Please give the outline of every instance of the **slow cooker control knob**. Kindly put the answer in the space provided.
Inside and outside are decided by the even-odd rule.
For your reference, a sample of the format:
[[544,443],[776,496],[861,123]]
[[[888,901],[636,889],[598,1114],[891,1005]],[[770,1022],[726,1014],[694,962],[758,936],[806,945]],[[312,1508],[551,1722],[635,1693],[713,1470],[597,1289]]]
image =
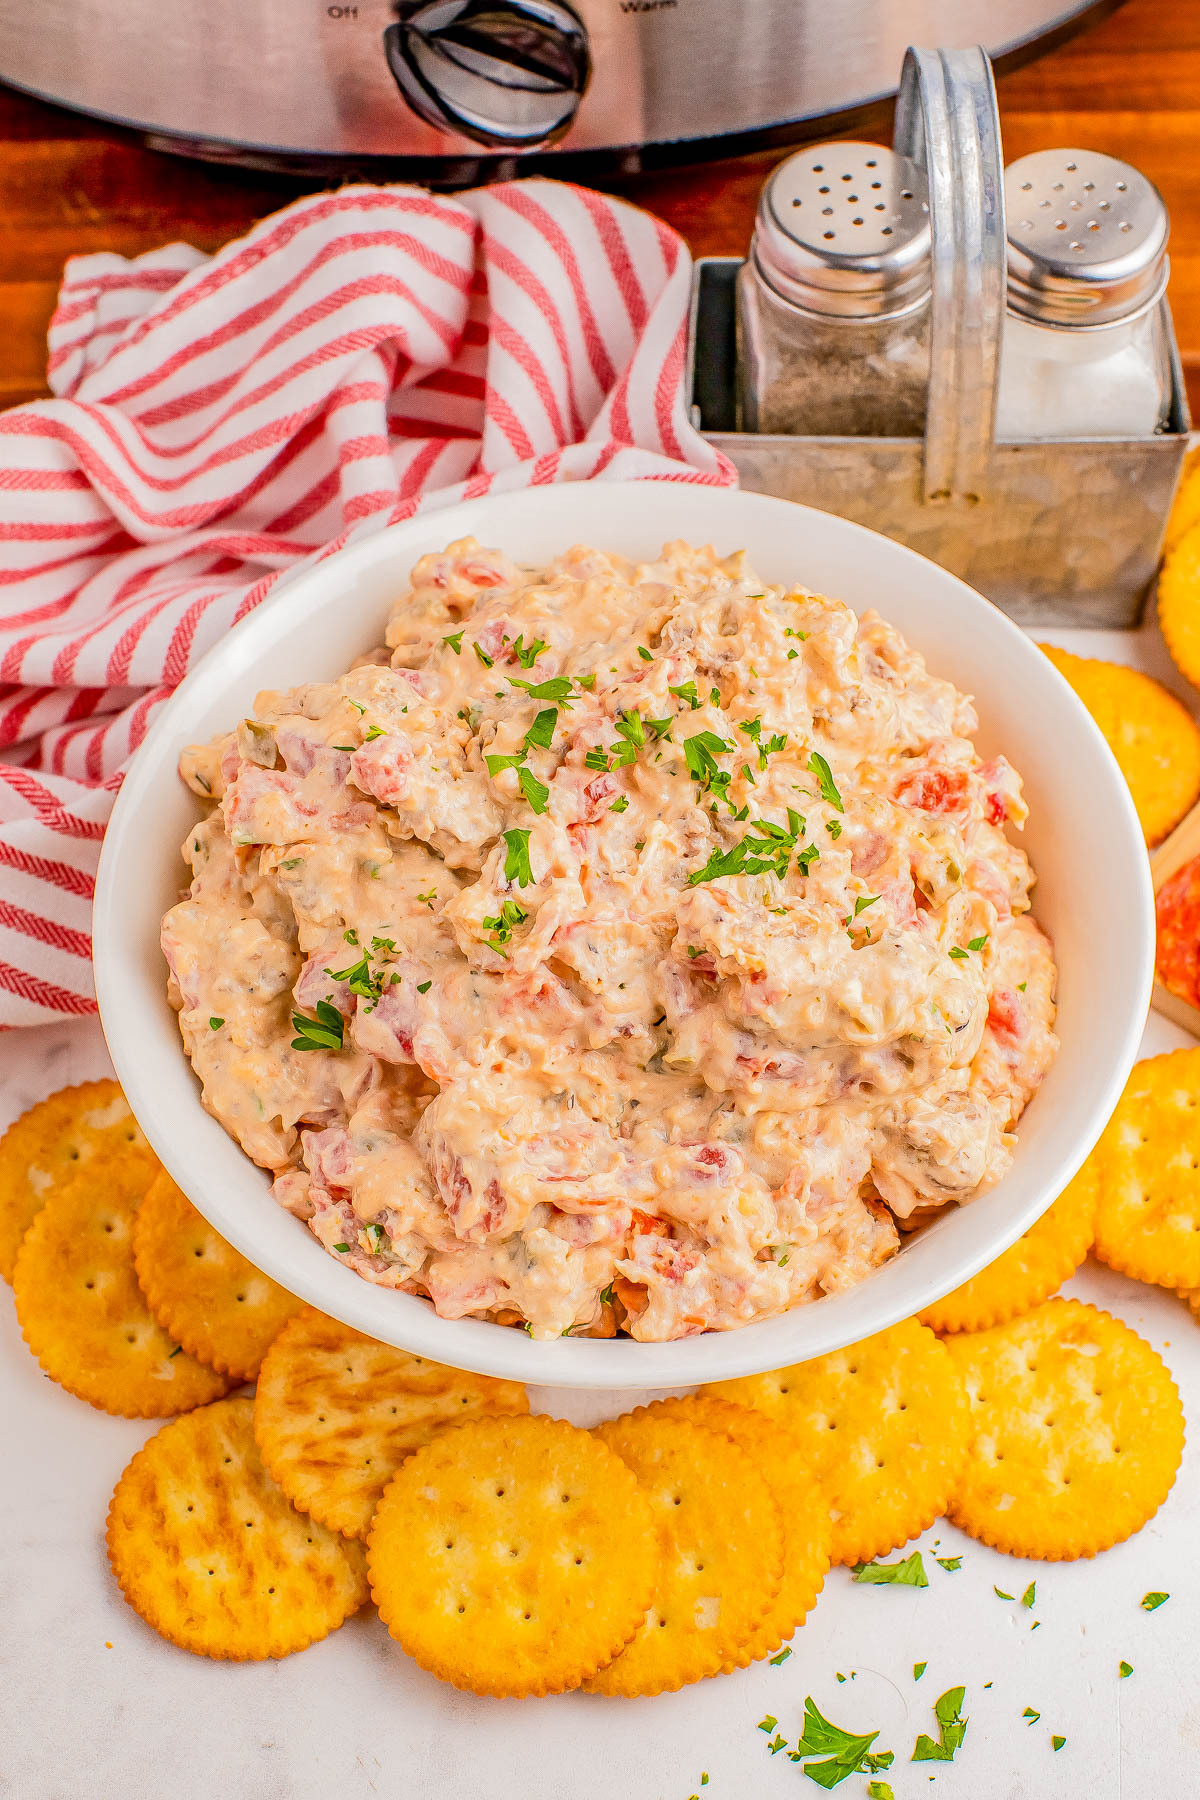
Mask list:
[[389,66],[405,100],[418,115],[441,130],[452,131],[489,146],[522,149],[553,143],[569,129],[588,83],[591,61],[585,24],[567,0],[418,0],[400,6],[400,19],[386,28],[384,40]]

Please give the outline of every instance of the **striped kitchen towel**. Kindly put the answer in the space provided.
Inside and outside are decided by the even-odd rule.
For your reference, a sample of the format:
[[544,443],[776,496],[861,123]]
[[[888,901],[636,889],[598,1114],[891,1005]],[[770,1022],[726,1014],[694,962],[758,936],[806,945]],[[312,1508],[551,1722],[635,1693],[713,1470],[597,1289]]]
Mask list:
[[445,198],[410,188],[352,187],[299,200],[211,258],[178,243],[132,260],[100,253],[69,262],[49,334],[52,398],[0,415],[0,1027],[94,1011],[88,922],[99,843],[123,771],[160,705],[200,657],[296,564],[423,508],[514,486],[599,476],[733,483],[733,469],[691,428],[682,403],[690,261],[681,239],[643,211],[580,188],[536,179]]

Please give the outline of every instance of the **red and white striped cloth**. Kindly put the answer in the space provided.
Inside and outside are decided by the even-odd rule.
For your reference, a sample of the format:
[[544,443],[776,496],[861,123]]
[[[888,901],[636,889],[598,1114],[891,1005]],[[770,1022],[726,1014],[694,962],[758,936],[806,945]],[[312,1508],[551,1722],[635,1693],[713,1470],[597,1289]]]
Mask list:
[[680,238],[647,214],[592,192],[539,179],[443,198],[410,188],[351,187],[299,201],[210,258],[180,243],[132,260],[101,253],[69,262],[49,336],[52,399],[0,413],[0,1028],[94,1011],[88,923],[99,845],[122,771],[160,705],[197,660],[297,562],[430,506],[509,487],[599,476],[733,483],[733,470],[688,424],[682,400],[690,261]]

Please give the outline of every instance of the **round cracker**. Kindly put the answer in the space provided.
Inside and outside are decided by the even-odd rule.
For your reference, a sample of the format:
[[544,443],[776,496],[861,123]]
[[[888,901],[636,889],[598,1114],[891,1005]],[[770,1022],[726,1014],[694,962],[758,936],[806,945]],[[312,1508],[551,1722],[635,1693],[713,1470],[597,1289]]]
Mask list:
[[[1158,579],[1157,600],[1159,623],[1171,657],[1180,671],[1193,685],[1200,686],[1200,525],[1193,524],[1170,549]],[[1200,506],[1200,483],[1193,482],[1197,505]]]
[[1054,1561],[1089,1557],[1129,1537],[1156,1512],[1172,1487],[1184,1445],[1183,1413],[1174,1382],[1155,1350],[1124,1324],[1083,1301],[1052,1299],[1028,1314],[983,1332],[958,1334],[946,1342],[969,1396],[973,1434],[970,1454],[948,1512],[952,1520],[971,1535],[1008,1554]]
[[588,1691],[613,1696],[635,1697],[670,1691],[741,1664],[774,1604],[784,1577],[784,1541],[780,1509],[769,1486],[748,1455],[728,1434],[656,1408],[643,1408],[598,1427],[595,1434],[629,1466],[653,1509],[660,1547],[655,1592],[644,1620],[623,1652],[584,1684]]
[[96,1158],[104,1168],[134,1163],[148,1173],[159,1167],[135,1121],[117,1081],[106,1079],[60,1090],[27,1111],[10,1126],[0,1141],[0,1273],[11,1283],[20,1241],[49,1196],[74,1180]]
[[529,1416],[472,1421],[443,1433],[412,1456],[390,1481],[372,1524],[367,1550],[372,1596],[391,1635],[425,1668],[456,1686],[482,1695],[537,1695],[571,1690],[620,1651],[642,1624],[654,1590],[658,1550],[650,1507],[631,1473],[605,1445],[562,1420]]
[[378,1499],[402,1462],[447,1427],[479,1416],[528,1414],[528,1398],[523,1385],[453,1369],[369,1338],[307,1306],[291,1319],[271,1346],[260,1369],[255,1407],[255,1430],[265,1464],[295,1504],[334,1530],[365,1539]]
[[1097,1171],[1098,1197],[1094,1250],[1097,1257],[1116,1270],[1143,1281],[1176,1289],[1200,1288],[1200,1047],[1173,1051],[1136,1063],[1120,1100],[1092,1156]]
[[872,1560],[919,1534],[945,1510],[967,1453],[968,1421],[965,1394],[941,1340],[913,1318],[847,1349],[770,1373],[712,1384],[700,1392],[756,1408],[784,1427],[798,1443],[833,1515],[831,1562],[851,1565]]
[[150,1309],[164,1330],[193,1356],[240,1381],[254,1379],[269,1346],[303,1303],[254,1267],[205,1220],[165,1171],[158,1173],[138,1211],[134,1232],[134,1255],[137,1278]]
[[1094,1239],[1097,1204],[1097,1177],[1094,1163],[1090,1158],[1047,1212],[1003,1254],[974,1277],[924,1310],[919,1321],[940,1333],[982,1330],[1028,1311],[1058,1290],[1083,1262]]
[[28,1346],[52,1380],[99,1409],[119,1416],[152,1418],[181,1413],[221,1397],[233,1383],[226,1377],[196,1360],[170,1338],[150,1312],[136,1279],[133,1258],[133,1229],[137,1210],[151,1178],[147,1169],[120,1159],[94,1167],[48,1199],[22,1240],[13,1281],[17,1316]]
[[162,1636],[188,1650],[216,1659],[239,1661],[281,1658],[325,1637],[363,1604],[368,1593],[362,1548],[330,1532],[297,1511],[263,1468],[253,1437],[251,1398],[237,1397],[206,1406],[160,1429],[133,1458],[116,1484],[108,1516],[107,1545],[112,1571],[128,1603]]
[[1153,845],[1165,837],[1200,795],[1200,730],[1183,704],[1154,678],[1124,665],[1080,658],[1053,646],[1039,646],[1074,689],[1102,732],[1128,784],[1147,843]]
[[745,1666],[773,1652],[797,1630],[815,1604],[830,1565],[831,1525],[828,1506],[810,1474],[804,1452],[791,1436],[760,1412],[710,1395],[695,1394],[656,1402],[648,1408],[649,1413],[683,1418],[729,1437],[748,1456],[769,1487],[779,1508],[783,1531],[784,1567],[779,1593],[748,1641],[724,1664],[725,1670]]

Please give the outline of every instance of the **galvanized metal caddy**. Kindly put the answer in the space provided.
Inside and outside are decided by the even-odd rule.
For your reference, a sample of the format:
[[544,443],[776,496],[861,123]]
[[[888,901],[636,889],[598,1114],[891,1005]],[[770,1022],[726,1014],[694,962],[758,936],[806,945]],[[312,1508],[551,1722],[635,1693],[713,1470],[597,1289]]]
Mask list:
[[790,499],[855,520],[910,546],[960,576],[1023,623],[1133,628],[1155,575],[1165,521],[1183,463],[1190,423],[1175,339],[1163,300],[1173,388],[1169,424],[1153,437],[995,442],[994,423],[1006,286],[1003,168],[998,111],[990,62],[984,50],[947,51],[908,50],[896,110],[894,147],[925,167],[929,184],[933,253],[930,382],[924,438],[810,437],[743,433],[737,427],[736,281],[741,259],[702,258],[694,273],[690,356],[692,416],[706,438],[734,462],[744,488]]

